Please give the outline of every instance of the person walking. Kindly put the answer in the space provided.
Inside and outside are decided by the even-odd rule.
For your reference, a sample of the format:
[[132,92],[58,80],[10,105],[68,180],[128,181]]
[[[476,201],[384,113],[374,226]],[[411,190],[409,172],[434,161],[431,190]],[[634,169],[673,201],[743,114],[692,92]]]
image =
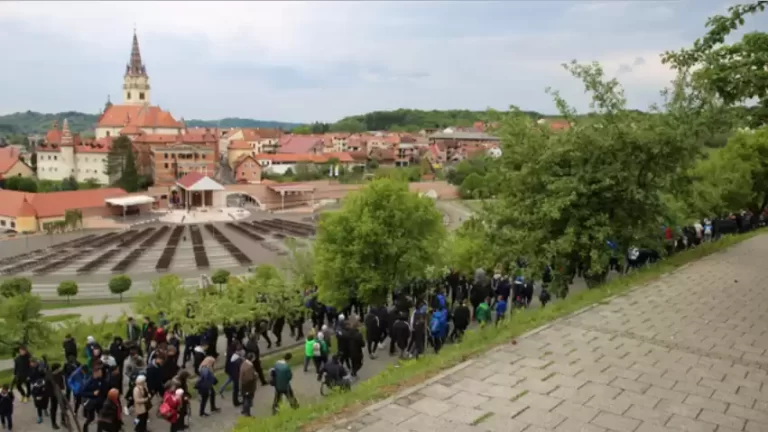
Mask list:
[[116,388],[112,388],[108,393],[103,405],[99,413],[98,426],[98,432],[119,432],[122,428],[123,424],[122,417],[122,408],[119,399],[119,392]]
[[285,354],[284,358],[277,361],[275,365],[270,372],[271,380],[274,386],[275,393],[272,408],[273,416],[278,413],[280,403],[284,395],[288,400],[290,405],[294,409],[298,408],[299,404],[292,390],[291,383],[293,376],[291,368],[288,363],[292,357],[291,352]]
[[151,400],[149,391],[146,382],[146,376],[140,374],[135,380],[135,385],[132,390],[134,411],[136,416],[137,422],[134,431],[137,432],[147,432],[147,424],[149,415],[149,411],[151,407]]
[[22,403],[26,403],[29,399],[30,395],[30,389],[28,380],[31,368],[30,364],[31,356],[26,347],[20,346],[18,350],[18,354],[14,359],[14,381],[16,384],[16,388],[20,395]]
[[0,421],[4,430],[12,431],[13,427],[13,418],[14,401],[15,399],[12,391],[7,384],[4,384],[0,390]]
[[199,369],[199,377],[196,384],[196,388],[201,397],[199,412],[199,417],[207,417],[210,415],[205,412],[206,404],[210,401],[211,412],[219,412],[220,410],[216,407],[214,386],[216,385],[216,378],[214,374],[213,369],[215,362],[215,358],[211,356],[207,356],[202,362]]
[[241,363],[240,367],[238,380],[240,383],[240,389],[242,393],[242,407],[241,414],[245,416],[250,417],[257,384],[255,367],[254,366],[253,361],[255,357],[253,353],[248,353],[245,360]]

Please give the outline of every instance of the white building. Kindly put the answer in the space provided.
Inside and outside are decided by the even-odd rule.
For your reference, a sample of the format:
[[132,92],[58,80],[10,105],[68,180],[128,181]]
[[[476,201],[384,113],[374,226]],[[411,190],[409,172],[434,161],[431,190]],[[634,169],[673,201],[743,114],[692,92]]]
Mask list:
[[107,157],[111,144],[111,139],[107,138],[84,141],[77,135],[71,134],[66,118],[60,131],[55,122],[52,129],[47,133],[45,143],[37,147],[37,174],[39,179],[60,181],[71,176],[80,182],[92,179],[103,185],[109,184],[110,180],[106,173],[106,165]]

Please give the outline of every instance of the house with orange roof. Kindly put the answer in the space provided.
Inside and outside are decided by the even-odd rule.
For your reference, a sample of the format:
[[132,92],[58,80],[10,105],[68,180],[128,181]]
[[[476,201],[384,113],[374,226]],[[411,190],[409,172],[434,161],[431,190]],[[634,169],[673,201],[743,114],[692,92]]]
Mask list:
[[254,158],[254,156],[246,154],[236,161],[233,167],[234,176],[237,183],[261,183],[262,169],[260,162]]
[[21,152],[15,147],[9,146],[4,148],[0,148],[0,180],[15,177],[34,177],[34,172],[30,166],[21,158]]
[[242,142],[246,142],[252,154],[267,153],[273,153],[277,152],[281,138],[284,134],[281,130],[277,129],[263,128],[238,128],[230,131],[221,138],[219,144],[219,148],[222,155],[227,155],[228,161],[233,162],[239,158],[242,154],[228,155],[233,143],[240,142],[238,150],[242,150]]
[[[87,226],[89,220],[112,216],[121,216],[124,207],[111,205],[110,201],[130,196],[125,190],[118,188],[103,188],[98,189],[42,193],[30,193],[6,190],[0,190],[0,229],[6,229],[30,233],[42,231],[47,223],[64,220],[68,210],[79,210],[83,217],[83,224]],[[142,212],[150,211],[151,203],[144,203],[135,206],[137,211]]]
[[333,166],[329,172],[338,175],[338,167],[352,167],[356,162],[354,158],[348,153],[344,152],[329,152],[318,154],[305,153],[299,154],[258,154],[252,157],[259,162],[262,168],[262,172],[266,172],[276,174],[283,175],[289,170],[295,172],[298,164],[311,164],[315,165],[326,164],[332,164]]

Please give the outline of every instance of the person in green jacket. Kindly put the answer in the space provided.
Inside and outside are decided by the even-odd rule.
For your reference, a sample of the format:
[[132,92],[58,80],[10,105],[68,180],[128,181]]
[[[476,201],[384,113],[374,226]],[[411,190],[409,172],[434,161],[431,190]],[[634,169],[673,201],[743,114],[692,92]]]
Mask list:
[[287,398],[292,408],[296,409],[299,405],[291,387],[292,373],[291,367],[288,363],[292,357],[291,353],[286,353],[282,360],[278,360],[270,372],[272,382],[275,388],[275,392],[272,409],[273,415],[277,414],[279,406],[283,396]]
[[483,328],[487,323],[491,321],[491,311],[489,303],[489,298],[486,298],[477,308],[475,312],[475,318],[480,324]]
[[305,341],[305,350],[304,369],[304,373],[308,372],[308,367],[314,356],[314,351],[315,339],[314,334],[308,334]]

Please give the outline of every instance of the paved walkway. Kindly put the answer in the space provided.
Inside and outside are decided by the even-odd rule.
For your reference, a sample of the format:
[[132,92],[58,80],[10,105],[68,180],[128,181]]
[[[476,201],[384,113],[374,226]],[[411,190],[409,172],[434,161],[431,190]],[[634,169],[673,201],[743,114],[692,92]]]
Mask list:
[[326,429],[322,432],[395,432],[437,430],[461,432],[567,432],[574,431],[657,432],[680,431],[726,432],[768,432],[768,294],[765,289],[768,281],[768,236],[762,236],[702,260],[644,287],[519,339],[517,344],[498,347],[479,359],[469,361],[421,385],[365,410],[360,416]]

